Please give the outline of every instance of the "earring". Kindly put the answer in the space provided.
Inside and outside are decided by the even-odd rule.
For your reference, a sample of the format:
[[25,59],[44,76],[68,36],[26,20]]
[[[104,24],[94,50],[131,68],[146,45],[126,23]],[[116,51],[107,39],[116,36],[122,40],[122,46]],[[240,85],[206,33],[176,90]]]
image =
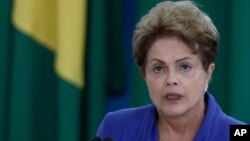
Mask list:
[[204,94],[205,94],[208,88],[208,83],[206,83],[205,86],[204,91],[203,89]]

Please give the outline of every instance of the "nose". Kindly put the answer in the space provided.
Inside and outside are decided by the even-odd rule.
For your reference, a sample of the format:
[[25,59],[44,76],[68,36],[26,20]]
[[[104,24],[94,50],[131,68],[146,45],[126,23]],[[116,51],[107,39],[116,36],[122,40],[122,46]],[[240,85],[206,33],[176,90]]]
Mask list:
[[167,86],[177,86],[179,84],[175,81],[167,81]]
[[176,74],[175,75],[172,71],[171,73],[169,72],[167,77],[166,80],[166,85],[169,86],[175,86],[179,85],[179,84]]

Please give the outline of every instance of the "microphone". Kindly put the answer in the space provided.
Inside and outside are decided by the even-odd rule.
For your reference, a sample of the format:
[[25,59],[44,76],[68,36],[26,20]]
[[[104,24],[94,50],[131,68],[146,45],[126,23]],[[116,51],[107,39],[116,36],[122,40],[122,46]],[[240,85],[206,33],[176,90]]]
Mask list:
[[108,136],[104,138],[103,141],[113,141],[112,137]]
[[[100,137],[96,136],[95,137],[90,140],[92,141],[102,141]],[[108,141],[109,141],[109,140],[108,139]],[[112,140],[111,139],[111,141],[112,141]]]

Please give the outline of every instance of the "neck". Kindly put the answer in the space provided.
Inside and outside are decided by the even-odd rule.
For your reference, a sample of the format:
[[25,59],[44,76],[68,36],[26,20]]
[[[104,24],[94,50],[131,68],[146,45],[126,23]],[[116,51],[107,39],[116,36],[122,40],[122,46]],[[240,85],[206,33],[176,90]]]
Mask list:
[[205,111],[205,104],[204,100],[201,100],[196,107],[192,109],[181,115],[175,117],[171,117],[163,116],[159,115],[158,125],[159,133],[159,134],[161,138],[182,140],[184,139],[187,140],[192,140],[199,129],[200,126],[203,120]]

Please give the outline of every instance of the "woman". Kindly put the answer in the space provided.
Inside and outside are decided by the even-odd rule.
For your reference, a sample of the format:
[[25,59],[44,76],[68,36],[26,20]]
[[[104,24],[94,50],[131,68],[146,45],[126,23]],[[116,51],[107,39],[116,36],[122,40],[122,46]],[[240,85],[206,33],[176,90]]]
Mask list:
[[209,17],[203,12],[198,9],[195,4],[189,1],[184,1],[174,2],[166,1],[158,4],[147,14],[139,21],[134,32],[133,41],[133,50],[135,59],[146,82],[149,92],[153,104],[130,109],[125,109],[107,114],[99,128],[97,135],[103,137],[110,136],[116,141],[190,141],[194,140],[201,141],[222,141],[229,140],[229,128],[231,124],[245,124],[223,113],[211,94],[207,92],[208,85],[215,67],[214,61],[217,54],[217,47],[219,39],[219,33]]

